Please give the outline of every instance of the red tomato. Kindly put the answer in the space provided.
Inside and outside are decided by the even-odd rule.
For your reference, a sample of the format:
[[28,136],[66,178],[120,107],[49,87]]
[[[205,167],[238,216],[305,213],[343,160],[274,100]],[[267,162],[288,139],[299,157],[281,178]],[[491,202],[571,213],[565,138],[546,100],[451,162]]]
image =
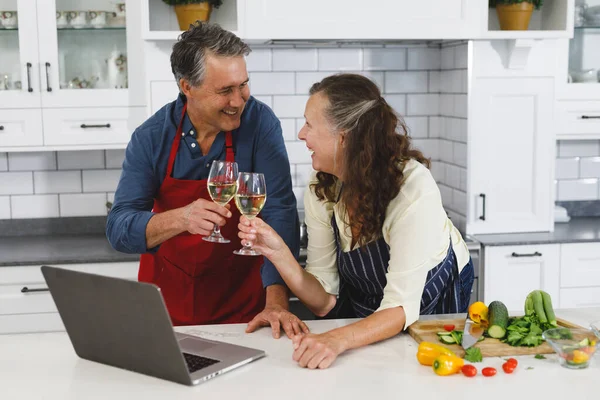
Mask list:
[[517,367],[518,365],[518,361],[514,358],[508,358],[510,359],[506,360],[507,363],[513,366],[513,369]]
[[446,331],[450,332],[454,330],[455,329],[455,325],[451,324],[448,324],[443,326]]
[[497,371],[496,370],[495,368],[491,367],[487,367],[482,369],[482,375],[487,376],[485,377],[490,377],[495,375]]
[[477,368],[474,366],[469,364],[465,364],[461,369],[462,373],[466,376],[468,377],[472,377],[476,375],[477,373]]
[[515,367],[509,362],[507,362],[503,364],[502,367],[505,373],[510,374],[514,371]]

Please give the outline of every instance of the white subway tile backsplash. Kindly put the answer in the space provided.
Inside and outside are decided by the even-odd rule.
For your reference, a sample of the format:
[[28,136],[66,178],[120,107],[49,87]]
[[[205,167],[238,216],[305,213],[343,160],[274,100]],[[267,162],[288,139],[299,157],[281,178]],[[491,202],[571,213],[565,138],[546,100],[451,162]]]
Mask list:
[[11,217],[10,197],[8,196],[0,196],[0,219],[10,219]]
[[432,175],[436,182],[440,183],[444,183],[445,181],[445,164],[439,161],[432,161],[431,164],[430,170]]
[[440,71],[429,71],[429,81],[428,92],[431,93],[436,93],[440,92],[441,87],[440,84],[440,80],[441,76]]
[[598,199],[598,179],[580,179],[576,180],[566,180],[558,181],[558,194],[557,198],[559,201],[582,200],[594,200]]
[[423,153],[426,158],[430,158],[433,160],[439,160],[439,139],[413,139],[412,142],[415,148],[419,149]]
[[441,49],[441,69],[444,70],[451,69],[455,68],[455,47],[445,47]]
[[295,141],[297,138],[296,124],[296,120],[292,118],[286,118],[284,119],[280,119],[283,135],[285,141]]
[[125,158],[125,149],[116,149],[112,150],[105,150],[106,164],[106,169],[117,168],[122,168],[122,165]]
[[453,142],[448,140],[440,139],[439,141],[438,139],[439,145],[439,154],[440,160],[450,164],[453,163],[454,157],[454,151]]
[[405,117],[404,120],[407,127],[409,135],[414,138],[428,138],[428,117]]
[[444,125],[443,117],[435,116],[430,116],[429,119],[429,137],[432,138],[438,138],[443,137],[442,135],[444,131],[443,130]]
[[108,169],[104,170],[95,170],[83,171],[83,192],[112,192],[116,190],[121,173],[121,169]]
[[306,122],[307,121],[303,118],[297,118],[296,120],[295,118],[296,124],[296,130],[297,136],[296,134],[295,140],[300,140],[298,137],[298,135],[300,131]]
[[[82,184],[81,171],[38,171],[33,172],[34,188],[34,193],[38,194],[79,193],[82,191]],[[103,170],[99,170],[100,173]]]
[[63,194],[59,195],[60,207],[60,215],[63,217],[90,216],[102,216],[107,214],[107,210],[106,205],[107,197],[106,193],[87,193],[85,194]]
[[263,103],[272,109],[273,105],[273,100],[272,96],[253,96],[255,99]]
[[15,219],[43,218],[54,218],[59,217],[59,210],[58,195],[54,194],[49,195],[25,195],[11,196],[11,204],[12,218]]
[[394,71],[385,73],[385,93],[428,93],[428,72],[424,71]]
[[273,65],[273,71],[316,71],[318,68],[317,53],[317,49],[272,49]]
[[447,71],[449,78],[449,91],[452,93],[461,93],[462,87],[463,87],[463,83],[462,82],[464,73],[462,72],[465,70],[450,70],[452,71]]
[[333,49],[323,48],[318,50],[318,68],[322,71],[348,71],[361,70],[363,61],[363,50],[360,48],[335,48]]
[[446,173],[445,177],[444,182],[447,186],[457,189],[460,187],[460,168],[454,165],[448,164],[446,167]]
[[465,214],[467,209],[467,204],[466,193],[455,189],[453,189],[453,198],[452,209],[460,213]]
[[269,95],[294,93],[295,89],[295,77],[293,72],[250,72],[250,92],[257,95]]
[[298,187],[297,188],[293,188],[293,192],[296,198],[297,204],[297,209],[302,210],[304,210],[304,194],[306,189],[303,186],[302,188]]
[[440,69],[441,64],[440,55],[439,49],[433,48],[408,48],[408,62],[407,69],[412,70],[427,70],[431,69],[433,70]]
[[454,99],[453,95],[447,94],[443,94],[439,95],[439,110],[441,115],[449,117],[453,115],[454,111],[454,102],[453,104]]
[[333,74],[330,72],[296,72],[295,93],[297,94],[308,95],[309,91],[313,84],[319,82],[328,76]]
[[461,44],[463,45],[456,46],[454,52],[454,62],[455,68],[465,69],[465,71],[468,67],[468,44]]
[[381,92],[385,91],[384,90],[384,72],[368,71],[358,71],[360,72],[355,72],[368,78],[376,84]]
[[453,192],[452,188],[442,184],[438,184],[438,188],[439,188],[442,199],[442,204],[446,207],[452,208],[453,200]]
[[0,153],[0,171],[7,171],[8,169],[8,164],[7,153]]
[[408,94],[407,97],[407,110],[406,114],[410,116],[426,115],[427,116],[431,115],[435,115],[439,113],[439,95],[435,94]]
[[304,116],[305,106],[309,96],[305,95],[299,95],[297,96],[274,96],[273,103],[273,110],[276,115],[280,118],[299,118]]
[[577,141],[559,141],[558,148],[558,157],[593,157],[600,156],[600,140],[579,140]]
[[253,49],[251,53],[246,57],[247,70],[250,72],[263,71],[272,71],[272,56],[271,49]]
[[600,157],[585,157],[580,159],[580,173],[579,178],[600,178]]
[[289,160],[291,164],[297,164],[310,163],[312,162],[311,158],[311,154],[308,150],[304,142],[302,141],[298,141],[294,142],[287,142],[285,143],[288,155]]
[[33,176],[32,172],[0,172],[0,195],[29,194],[33,194]]
[[462,191],[467,192],[467,169],[465,168],[460,168],[460,178],[459,189]]
[[297,178],[296,173],[296,165],[290,164],[290,172],[292,184],[292,187],[296,187],[296,182]]
[[364,66],[363,70],[402,70],[406,69],[406,49],[400,48],[387,48],[375,49],[369,48],[363,50]]
[[453,149],[453,163],[459,166],[466,168],[467,166],[467,145],[463,143],[455,142],[453,144],[454,148]]
[[8,169],[11,171],[25,171],[48,170],[56,170],[57,167],[56,162],[56,152],[24,152],[20,153],[8,153]]
[[398,113],[402,116],[406,114],[406,95],[400,94],[387,94],[383,96],[388,104]]
[[115,192],[111,192],[107,193],[107,201],[113,203],[114,203]]
[[312,164],[296,164],[296,186],[302,188],[307,188],[311,175],[313,172]]
[[465,94],[457,94],[459,95],[454,95],[454,112],[453,116],[461,118],[467,118],[468,116],[468,96]]
[[105,152],[102,150],[91,150],[87,151],[61,151],[57,153],[58,169],[61,170],[90,169],[100,169],[105,168]]
[[556,158],[556,167],[555,178],[560,180],[561,179],[575,179],[579,178],[579,157],[573,157],[571,158]]

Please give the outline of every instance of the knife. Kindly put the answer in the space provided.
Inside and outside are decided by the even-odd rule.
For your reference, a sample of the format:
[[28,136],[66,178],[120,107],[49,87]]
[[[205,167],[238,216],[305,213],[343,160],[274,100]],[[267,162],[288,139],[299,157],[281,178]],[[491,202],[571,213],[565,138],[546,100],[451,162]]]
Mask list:
[[463,348],[465,350],[471,347],[478,342],[484,331],[483,327],[473,321],[467,316],[463,333],[461,345]]

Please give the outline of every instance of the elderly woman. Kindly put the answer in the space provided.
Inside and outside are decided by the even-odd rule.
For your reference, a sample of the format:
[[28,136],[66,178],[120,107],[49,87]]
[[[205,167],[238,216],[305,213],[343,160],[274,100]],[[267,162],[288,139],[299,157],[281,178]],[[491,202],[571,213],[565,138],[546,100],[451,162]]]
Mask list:
[[420,314],[454,313],[467,311],[474,276],[473,267],[466,244],[443,208],[439,190],[428,168],[430,163],[421,152],[411,147],[405,125],[381,95],[376,85],[361,75],[341,74],[328,77],[312,86],[305,110],[306,123],[298,134],[312,153],[312,166],[317,172],[310,181],[304,202],[309,241],[307,264],[305,270],[299,265],[279,235],[261,219],[240,218],[239,237],[252,245],[273,263],[290,289],[316,316],[336,318],[362,318],[357,322],[320,334],[295,335],[293,359],[305,368],[328,368],[341,352],[393,337],[417,320]]

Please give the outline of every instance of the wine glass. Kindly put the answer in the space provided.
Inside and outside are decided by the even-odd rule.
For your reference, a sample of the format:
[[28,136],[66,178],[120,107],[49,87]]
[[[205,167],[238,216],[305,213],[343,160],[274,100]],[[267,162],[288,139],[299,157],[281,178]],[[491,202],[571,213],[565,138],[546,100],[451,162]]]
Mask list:
[[[214,160],[210,170],[207,185],[210,196],[215,203],[224,206],[233,198],[237,190],[238,166],[236,162],[223,161],[219,160]],[[201,238],[206,241],[220,243],[230,243],[230,240],[223,237],[220,231],[219,225],[215,224],[212,232],[210,236]]]
[[[266,201],[266,185],[263,173],[256,173],[240,172],[238,179],[238,189],[235,198],[235,203],[241,214],[245,215],[249,219],[256,217],[262,209]],[[262,254],[255,250],[246,242],[242,249],[232,251],[237,255],[258,256]]]

